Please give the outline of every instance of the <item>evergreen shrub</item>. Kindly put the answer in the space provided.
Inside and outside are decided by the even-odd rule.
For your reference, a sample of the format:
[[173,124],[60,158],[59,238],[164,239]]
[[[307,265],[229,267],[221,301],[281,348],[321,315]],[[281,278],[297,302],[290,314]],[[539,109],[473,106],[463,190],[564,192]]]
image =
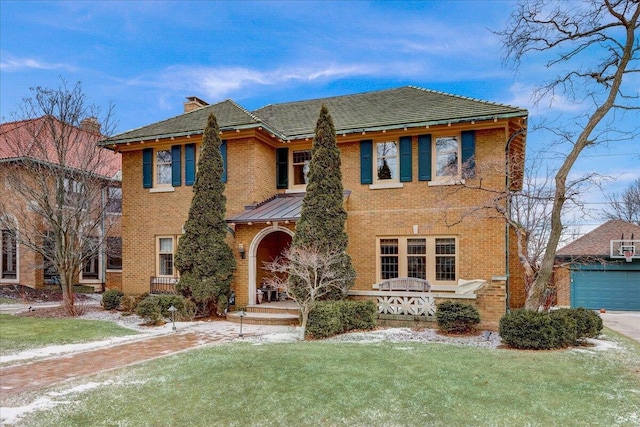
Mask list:
[[133,295],[129,294],[122,297],[120,302],[120,306],[123,312],[128,313],[134,313],[139,303],[144,299],[150,295],[147,293],[137,295]]
[[360,301],[340,300],[338,301],[321,301],[314,304],[309,314],[309,318],[305,331],[305,335],[311,338],[320,339],[329,337],[354,330],[366,330],[375,329],[377,322],[377,305],[372,301]]
[[596,338],[601,332],[603,328],[603,321],[599,314],[594,311],[581,307],[571,309],[571,314],[576,321],[577,325],[577,341],[579,342],[583,341],[587,338]]
[[124,295],[120,290],[115,289],[111,289],[104,292],[102,298],[102,305],[105,310],[114,310],[118,309],[121,303],[121,300]]
[[146,321],[147,324],[155,325],[159,325],[164,323],[162,312],[159,299],[153,296],[149,296],[138,303],[136,308],[135,313]]
[[500,320],[499,325],[499,333],[503,342],[514,348],[540,350],[556,348],[562,340],[558,340],[556,327],[561,327],[566,328],[565,324],[558,320],[554,322],[549,314],[544,312],[538,312],[520,309],[505,314]]
[[474,305],[457,302],[447,301],[437,304],[436,319],[438,325],[441,330],[447,333],[453,333],[457,334],[470,333],[475,331],[475,327],[480,321],[480,316],[478,310]]
[[547,313],[555,330],[555,340],[551,348],[565,348],[575,344],[577,336],[577,323],[575,319],[572,315],[572,310],[568,309],[560,309]]

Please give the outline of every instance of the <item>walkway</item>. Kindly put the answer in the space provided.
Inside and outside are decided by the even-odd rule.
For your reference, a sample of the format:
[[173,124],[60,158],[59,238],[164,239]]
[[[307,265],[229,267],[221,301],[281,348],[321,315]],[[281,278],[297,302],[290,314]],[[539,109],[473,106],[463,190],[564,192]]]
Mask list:
[[[0,368],[0,400],[10,396],[25,392],[39,390],[68,380],[90,375],[170,355],[211,344],[226,342],[238,338],[238,326],[229,322],[216,322],[215,327],[209,327],[205,329],[195,328],[147,338],[103,348],[69,354],[23,364]],[[257,335],[266,332],[266,327],[247,327],[243,336]]]

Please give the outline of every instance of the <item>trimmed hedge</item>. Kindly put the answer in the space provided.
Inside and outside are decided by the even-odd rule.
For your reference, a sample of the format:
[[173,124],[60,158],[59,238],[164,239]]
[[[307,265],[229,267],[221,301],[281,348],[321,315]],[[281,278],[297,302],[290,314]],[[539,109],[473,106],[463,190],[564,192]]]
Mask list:
[[173,305],[177,310],[175,313],[175,320],[179,321],[192,320],[195,314],[195,304],[190,300],[186,299],[182,296],[178,295],[150,295],[139,302],[135,310],[136,314],[145,319],[147,323],[156,325],[164,323],[164,319],[171,319],[171,313],[168,309]]
[[102,305],[105,310],[115,310],[119,308],[121,300],[124,295],[124,293],[119,290],[115,289],[111,289],[104,292],[102,298]]
[[480,316],[478,310],[474,305],[457,302],[447,301],[437,304],[436,317],[437,323],[440,329],[448,333],[455,333],[460,334],[474,332],[476,324],[480,323]]
[[372,301],[361,301],[341,300],[339,301],[323,301],[315,303],[310,312],[309,317],[305,331],[305,336],[316,339],[320,339],[329,337],[354,330],[367,330],[374,329],[377,324],[377,314],[378,310],[376,304]]
[[503,342],[512,347],[522,349],[544,349],[565,348],[569,346],[582,344],[585,339],[591,337],[596,337],[602,329],[602,320],[597,313],[583,308],[561,309],[552,311],[548,313],[523,310],[517,310],[506,314],[500,319],[499,332]]

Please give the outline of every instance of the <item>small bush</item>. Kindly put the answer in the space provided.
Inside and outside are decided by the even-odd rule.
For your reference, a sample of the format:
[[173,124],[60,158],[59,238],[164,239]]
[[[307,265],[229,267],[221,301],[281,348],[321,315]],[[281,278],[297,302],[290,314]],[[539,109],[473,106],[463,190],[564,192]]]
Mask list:
[[552,344],[551,348],[565,348],[575,344],[577,336],[577,323],[575,319],[572,315],[572,310],[568,309],[560,309],[548,313],[552,325],[555,331],[555,339]]
[[527,310],[516,310],[506,314],[500,319],[499,326],[499,333],[503,342],[511,347],[521,349],[549,349],[553,348],[557,341],[556,336],[556,331],[550,317],[547,313],[538,312]]
[[150,295],[147,293],[136,295],[124,295],[120,302],[120,307],[123,312],[130,313],[134,313],[139,303],[144,299]]
[[581,342],[588,338],[596,338],[601,332],[603,328],[603,321],[599,314],[591,310],[580,307],[579,308],[571,309],[571,314],[577,322],[577,341]]
[[153,296],[149,296],[142,300],[137,306],[135,311],[137,315],[144,319],[148,324],[156,325],[160,325],[164,322],[160,305],[159,299]]
[[105,310],[115,310],[120,306],[121,300],[124,294],[119,290],[115,289],[111,289],[104,292],[102,298],[102,305]]
[[338,301],[326,301],[316,302],[310,312],[307,327],[305,331],[305,335],[311,338],[320,339],[355,330],[368,330],[376,327],[377,319],[377,305],[372,301],[359,301],[342,300]]
[[450,301],[446,301],[437,305],[436,316],[437,323],[440,329],[447,333],[454,333],[458,334],[467,333],[475,332],[475,327],[480,321],[480,316],[477,308],[473,305]]

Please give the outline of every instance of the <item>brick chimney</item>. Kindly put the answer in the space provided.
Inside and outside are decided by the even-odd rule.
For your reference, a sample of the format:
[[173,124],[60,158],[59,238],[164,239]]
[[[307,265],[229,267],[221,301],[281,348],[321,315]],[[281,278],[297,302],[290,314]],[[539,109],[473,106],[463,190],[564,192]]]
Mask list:
[[90,133],[96,134],[100,134],[100,132],[101,126],[96,117],[87,117],[81,121],[81,129]]
[[184,113],[186,113],[205,106],[209,105],[207,102],[195,96],[189,96],[184,104]]

